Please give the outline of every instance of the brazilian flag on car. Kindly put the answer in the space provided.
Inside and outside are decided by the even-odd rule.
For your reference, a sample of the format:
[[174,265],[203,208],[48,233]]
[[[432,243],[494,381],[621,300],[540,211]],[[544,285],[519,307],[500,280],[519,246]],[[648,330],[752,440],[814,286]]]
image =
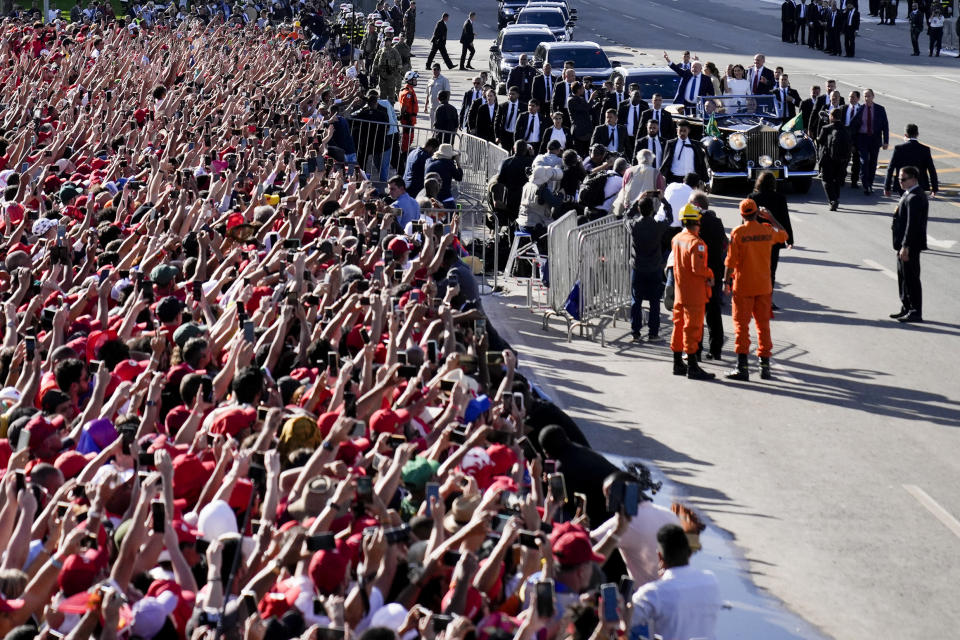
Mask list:
[[802,114],[798,112],[796,116],[788,121],[782,125],[781,130],[785,132],[789,131],[793,131],[802,130],[804,126]]
[[720,132],[718,126],[715,121],[715,116],[711,114],[710,118],[704,132],[705,136],[720,137]]

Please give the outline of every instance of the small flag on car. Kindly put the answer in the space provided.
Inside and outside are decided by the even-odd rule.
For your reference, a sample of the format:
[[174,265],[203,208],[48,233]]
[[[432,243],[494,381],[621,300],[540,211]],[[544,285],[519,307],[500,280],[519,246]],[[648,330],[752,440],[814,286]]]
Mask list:
[[802,130],[804,127],[802,113],[797,113],[797,115],[782,125],[781,131],[793,131]]
[[720,132],[718,126],[715,121],[715,117],[712,113],[704,132],[705,135],[715,137],[720,137]]

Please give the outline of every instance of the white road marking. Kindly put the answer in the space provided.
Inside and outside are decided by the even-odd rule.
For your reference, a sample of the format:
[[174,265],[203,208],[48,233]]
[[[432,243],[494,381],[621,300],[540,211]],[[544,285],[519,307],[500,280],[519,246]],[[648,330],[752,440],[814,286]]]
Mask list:
[[714,46],[720,49],[729,51],[733,49],[731,48],[726,46],[715,42]]
[[885,267],[879,263],[873,260],[869,259],[864,259],[863,263],[870,267],[879,271],[896,282],[898,279],[896,273]]
[[675,35],[685,38],[691,37],[686,34],[678,32],[677,31]]
[[928,234],[927,237],[927,244],[933,247],[940,249],[951,249],[956,243],[956,241],[948,240],[937,240]]
[[960,522],[941,506],[922,489],[915,485],[902,485],[905,490],[909,493],[925,508],[946,526],[955,536],[960,537]]
[[664,27],[651,23],[647,23],[647,26],[657,29],[663,30],[665,28]]
[[492,26],[488,24],[484,23],[482,23],[482,26],[489,29],[492,29]]
[[939,76],[933,76],[934,78],[950,82],[952,82],[960,84],[960,80],[954,79],[948,77],[937,75]]

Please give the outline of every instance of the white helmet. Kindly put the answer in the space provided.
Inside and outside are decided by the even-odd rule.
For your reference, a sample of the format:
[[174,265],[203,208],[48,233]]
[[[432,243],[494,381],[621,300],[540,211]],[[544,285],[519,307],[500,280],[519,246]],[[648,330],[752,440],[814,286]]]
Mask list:
[[415,71],[411,70],[406,73],[404,77],[404,82],[410,84],[415,83],[419,78],[419,73]]

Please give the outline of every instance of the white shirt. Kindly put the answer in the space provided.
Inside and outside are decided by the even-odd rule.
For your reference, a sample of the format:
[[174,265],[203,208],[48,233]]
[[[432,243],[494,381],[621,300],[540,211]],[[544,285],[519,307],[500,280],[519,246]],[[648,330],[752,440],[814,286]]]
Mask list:
[[[629,575],[634,581],[636,588],[658,579],[658,545],[656,537],[658,530],[666,524],[680,525],[679,519],[671,510],[648,501],[639,503],[637,515],[631,518],[626,531],[621,537],[618,546],[623,556]],[[616,517],[612,517],[590,533],[594,540],[602,539],[605,534],[616,527]]]
[[859,105],[855,105],[849,104],[845,111],[845,126],[850,126],[851,120],[856,114],[859,108]]
[[626,127],[628,136],[636,136],[637,132],[636,127],[638,127],[640,123],[640,118],[641,114],[639,105],[634,105],[630,104],[627,110],[627,120]]
[[633,596],[634,610],[634,624],[641,624],[645,621],[653,621],[652,633],[660,634],[665,640],[687,640],[693,638],[712,640],[716,637],[715,633],[717,617],[721,607],[718,581],[712,572],[696,569],[688,565],[667,569],[661,578],[640,588]]
[[564,148],[566,145],[566,136],[564,130],[560,128],[551,127],[551,134],[548,143],[552,140],[558,140]]
[[618,127],[615,125],[606,125],[608,132],[608,144],[607,146],[608,150],[615,153],[618,152],[618,146],[619,142],[618,137]]
[[648,135],[648,149],[654,153],[655,157],[655,166],[658,167],[661,165],[662,159],[662,147],[659,139],[655,137],[651,138],[650,139]]
[[505,120],[505,130],[511,133],[515,131],[516,124],[519,113],[519,106],[517,101],[512,102],[508,101],[506,105],[507,110]]
[[566,87],[565,102],[565,106],[567,106],[570,98],[571,98],[572,94],[572,83],[568,82],[565,82]]
[[614,200],[621,190],[623,185],[623,177],[615,172],[608,177],[604,186],[604,202],[596,208],[600,210],[609,212]]
[[[693,190],[690,186],[682,183],[669,183],[664,191],[664,199],[672,206],[673,220],[671,226],[676,227],[680,227],[679,214],[680,210],[688,201],[689,197]],[[665,210],[662,204],[655,218],[658,222],[667,220]]]
[[695,103],[699,94],[700,85],[703,75],[701,74],[697,74],[691,76],[687,83],[685,101],[691,103]]
[[539,142],[540,134],[539,128],[540,124],[539,114],[536,115],[528,113],[527,124],[527,128],[525,138],[528,142]]
[[674,155],[671,168],[671,172],[675,175],[683,177],[690,173],[695,171],[693,143],[688,139],[682,140],[678,138],[674,150]]

